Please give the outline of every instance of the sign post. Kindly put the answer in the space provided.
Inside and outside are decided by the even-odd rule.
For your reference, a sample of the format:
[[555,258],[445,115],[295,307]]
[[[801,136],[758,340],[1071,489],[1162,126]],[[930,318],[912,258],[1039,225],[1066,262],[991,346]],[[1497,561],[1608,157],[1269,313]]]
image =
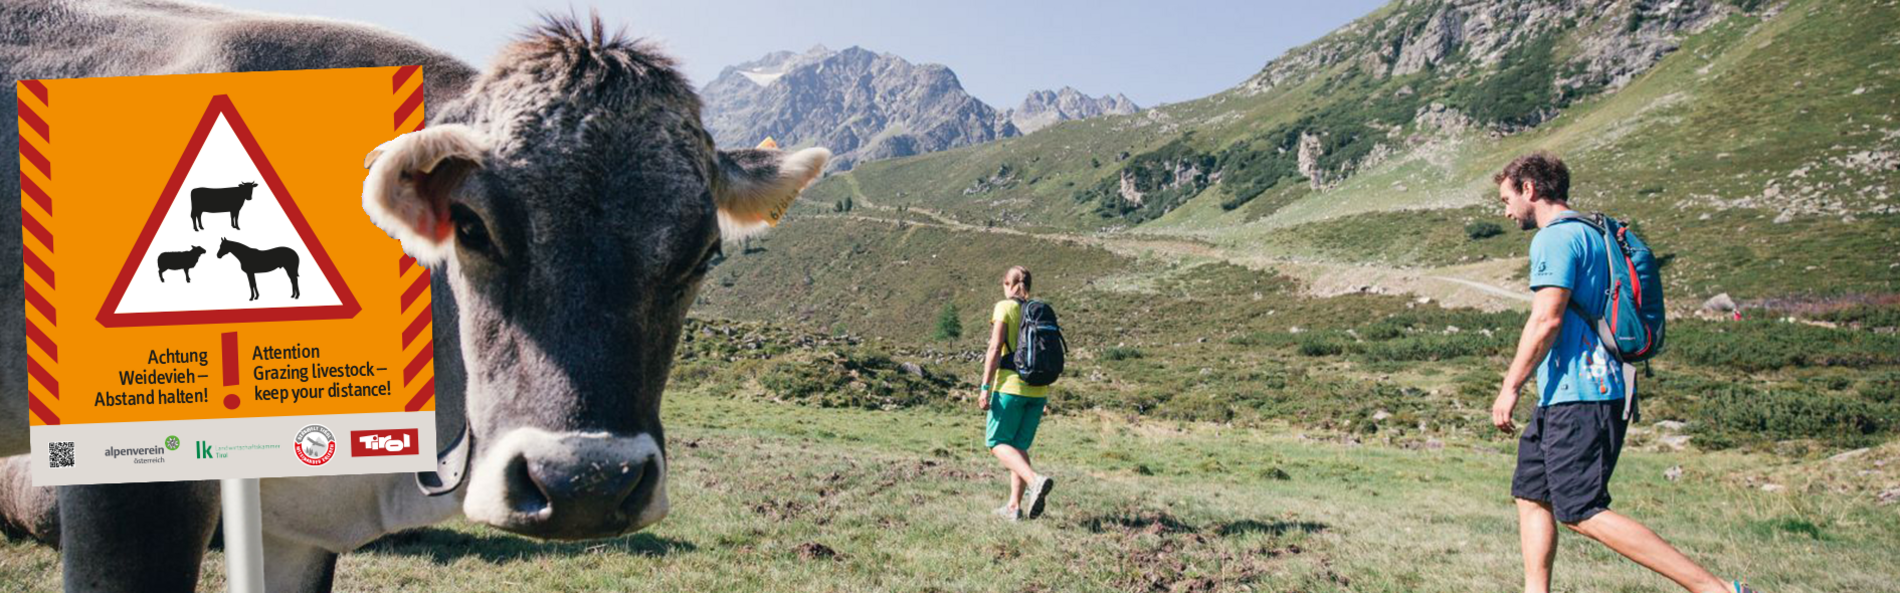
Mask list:
[[258,480],[254,478],[228,478],[220,480],[224,544],[227,569],[227,589],[232,593],[265,593],[261,527],[261,507]]
[[221,479],[225,537],[232,591],[263,591],[259,478],[433,471],[435,432],[429,277],[362,210],[363,157],[374,147],[423,125],[421,68],[409,67],[30,81],[18,82],[27,355],[33,481],[38,486]]

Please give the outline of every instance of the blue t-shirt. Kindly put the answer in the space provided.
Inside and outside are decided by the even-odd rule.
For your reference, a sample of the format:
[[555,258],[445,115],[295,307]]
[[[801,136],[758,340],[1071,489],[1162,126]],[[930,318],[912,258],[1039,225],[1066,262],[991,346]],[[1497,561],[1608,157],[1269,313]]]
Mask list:
[[[1626,379],[1622,365],[1612,359],[1588,321],[1567,306],[1558,336],[1544,361],[1536,367],[1540,407],[1582,401],[1609,401],[1623,399]],[[1535,234],[1530,247],[1530,286],[1533,291],[1543,287],[1561,287],[1572,291],[1571,299],[1591,314],[1600,316],[1607,303],[1610,278],[1605,245],[1599,232],[1584,222],[1564,221],[1546,226]]]

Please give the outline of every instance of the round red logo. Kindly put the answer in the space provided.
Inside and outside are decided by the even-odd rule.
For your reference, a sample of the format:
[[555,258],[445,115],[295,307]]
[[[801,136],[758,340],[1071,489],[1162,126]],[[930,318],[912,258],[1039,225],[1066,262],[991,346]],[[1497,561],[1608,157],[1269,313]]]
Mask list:
[[336,449],[334,436],[328,428],[322,425],[313,424],[304,427],[299,431],[294,447],[297,456],[300,460],[308,465],[317,466],[327,463],[332,457]]

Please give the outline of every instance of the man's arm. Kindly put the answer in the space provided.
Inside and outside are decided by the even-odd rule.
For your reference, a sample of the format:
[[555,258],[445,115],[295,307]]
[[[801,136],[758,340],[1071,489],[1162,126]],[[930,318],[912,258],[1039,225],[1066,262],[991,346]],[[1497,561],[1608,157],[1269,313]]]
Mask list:
[[1537,289],[1534,295],[1531,313],[1521,334],[1514,358],[1504,377],[1499,393],[1491,411],[1494,425],[1506,432],[1513,432],[1515,428],[1512,416],[1522,385],[1528,381],[1533,370],[1548,354],[1559,332],[1572,290],[1555,286],[1545,286]]

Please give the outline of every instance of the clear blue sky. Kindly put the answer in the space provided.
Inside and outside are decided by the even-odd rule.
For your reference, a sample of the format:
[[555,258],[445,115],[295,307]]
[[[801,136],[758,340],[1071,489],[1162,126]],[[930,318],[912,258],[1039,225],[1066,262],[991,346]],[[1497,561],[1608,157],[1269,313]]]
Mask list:
[[[606,21],[625,25],[631,34],[663,42],[698,86],[710,81],[723,68],[780,49],[801,51],[819,43],[836,50],[855,45],[919,62],[942,63],[956,72],[967,91],[998,108],[1014,107],[1029,91],[1072,86],[1088,94],[1124,93],[1143,107],[1198,98],[1238,84],[1287,49],[1304,44],[1384,4],[1385,0],[1226,0],[1222,1],[1030,0],[974,0],[919,2],[860,0],[809,2],[748,0],[626,0],[596,3]],[[461,2],[368,0],[230,0],[214,3],[269,12],[322,16],[374,24],[406,34],[479,65],[541,11],[586,13],[590,4],[560,0],[470,0]]]

